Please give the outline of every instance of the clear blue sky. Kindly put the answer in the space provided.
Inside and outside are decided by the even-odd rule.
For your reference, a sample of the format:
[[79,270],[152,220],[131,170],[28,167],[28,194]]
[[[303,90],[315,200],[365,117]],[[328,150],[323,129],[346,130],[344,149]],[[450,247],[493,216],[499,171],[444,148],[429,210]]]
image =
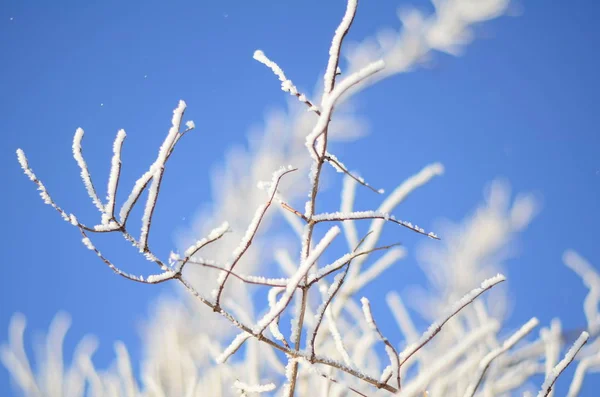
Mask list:
[[[65,310],[73,316],[73,326],[66,343],[68,350],[87,332],[99,335],[102,344],[95,359],[101,368],[113,357],[112,344],[117,338],[127,342],[134,357],[139,356],[138,330],[153,299],[171,287],[138,285],[115,276],[79,243],[79,234],[39,200],[32,184],[21,173],[14,152],[20,146],[57,201],[83,219],[97,216],[81,185],[71,153],[72,136],[77,127],[85,128],[84,150],[97,181],[105,181],[112,142],[119,127],[129,132],[124,149],[124,179],[130,183],[148,166],[168,128],[171,112],[180,98],[188,102],[188,117],[196,121],[197,131],[180,145],[169,167],[156,220],[163,228],[153,234],[155,248],[164,253],[175,246],[175,231],[186,226],[197,209],[208,201],[209,172],[232,144],[243,144],[249,127],[259,124],[268,108],[286,104],[276,79],[251,57],[254,50],[261,47],[282,66],[299,87],[310,92],[324,67],[330,38],[345,7],[344,1],[156,1],[122,2],[113,0],[100,2],[64,1],[4,1],[0,11],[0,134],[0,170],[4,184],[0,198],[4,224],[0,231],[3,259],[0,287],[0,340],[6,340],[9,317],[17,310],[27,315],[30,347],[33,340],[31,330],[45,330],[57,310]],[[498,176],[508,179],[516,192],[533,191],[543,200],[543,210],[519,241],[519,256],[508,263],[509,288],[518,303],[508,324],[517,325],[536,314],[544,325],[556,314],[564,320],[565,328],[584,326],[581,302],[586,291],[578,278],[560,263],[563,249],[574,248],[600,268],[597,226],[600,222],[600,103],[598,3],[591,0],[524,1],[520,17],[505,17],[477,28],[477,39],[460,59],[437,54],[433,68],[397,76],[359,96],[359,111],[371,122],[371,135],[343,148],[343,155],[377,186],[389,187],[432,161],[442,161],[447,173],[405,203],[402,212],[426,226],[443,217],[459,221],[481,200],[484,184]],[[362,2],[350,39],[358,40],[384,26],[398,27],[395,11],[401,0]],[[138,259],[121,243],[111,252],[126,259],[135,273],[146,272],[149,263]],[[405,277],[395,279],[420,281],[417,268],[404,263]],[[0,370],[0,395],[10,387],[6,370]],[[407,284],[384,286],[402,291]],[[374,294],[372,302],[384,297]]]

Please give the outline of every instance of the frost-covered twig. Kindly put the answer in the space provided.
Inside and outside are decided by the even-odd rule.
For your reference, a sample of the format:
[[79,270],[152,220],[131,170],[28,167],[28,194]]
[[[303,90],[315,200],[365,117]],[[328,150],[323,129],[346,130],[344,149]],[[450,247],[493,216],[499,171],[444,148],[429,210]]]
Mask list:
[[380,194],[384,193],[384,189],[376,189],[366,182],[363,178],[356,175],[349,171],[345,165],[334,155],[327,152],[324,157],[326,161],[330,163],[336,171],[340,172],[345,174],[360,184],[374,192]]
[[534,328],[540,323],[536,318],[532,318],[510,337],[499,347],[491,351],[483,358],[479,364],[478,372],[475,378],[474,383],[469,386],[465,392],[464,397],[472,397],[475,393],[481,382],[482,382],[486,372],[493,360],[510,349],[524,337]]
[[[258,194],[251,199],[233,177],[220,194],[228,197],[233,190],[242,198],[218,200],[215,205],[236,208],[203,220],[202,228],[215,223],[215,218],[233,221],[201,236],[208,236],[181,248],[183,258],[173,255],[169,267],[149,247],[149,232],[164,172],[164,166],[181,136],[194,127],[192,122],[185,123],[188,129],[181,132],[182,102],[174,112],[172,127],[159,152],[158,158],[138,180],[115,219],[116,191],[120,176],[120,150],[125,134],[120,131],[114,143],[106,206],[99,208],[103,214],[99,226],[88,228],[53,202],[43,185],[32,172],[22,152],[17,153],[25,173],[39,187],[43,200],[54,207],[66,221],[79,228],[84,237],[84,243],[117,272],[137,282],[157,283],[173,279],[211,310],[219,314],[238,329],[238,337],[222,351],[221,342],[231,340],[230,335],[214,326],[209,317],[196,321],[195,304],[178,327],[173,326],[172,338],[161,335],[159,340],[166,343],[152,344],[166,355],[149,364],[155,377],[144,374],[145,395],[197,395],[200,389],[198,378],[208,379],[213,368],[200,368],[198,362],[205,360],[194,355],[198,346],[210,352],[211,359],[229,360],[217,369],[211,383],[221,388],[215,395],[226,394],[238,374],[248,374],[248,379],[235,384],[242,394],[263,391],[264,379],[273,379],[259,368],[256,344],[271,353],[280,378],[282,375],[284,354],[288,361],[286,395],[304,394],[309,390],[320,390],[323,395],[347,394],[349,390],[360,395],[373,395],[371,386],[396,394],[400,386],[400,375],[405,383],[406,396],[421,394],[430,388],[431,395],[446,395],[449,390],[462,392],[473,380],[469,374],[485,363],[473,394],[485,375],[484,394],[509,390],[542,366],[536,360],[545,357],[542,342],[527,351],[505,352],[512,347],[514,337],[498,347],[497,331],[499,320],[488,301],[474,301],[486,289],[501,281],[498,277],[487,281],[482,287],[471,292],[441,317],[437,311],[473,285],[473,282],[453,283],[446,271],[427,273],[448,281],[451,288],[443,289],[441,298],[432,305],[427,298],[419,302],[426,319],[441,318],[421,338],[400,300],[388,300],[409,347],[399,355],[373,322],[368,303],[364,314],[387,348],[392,365],[377,379],[367,374],[382,373],[379,358],[371,346],[378,340],[360,318],[360,309],[352,296],[404,255],[404,250],[378,243],[385,221],[393,219],[389,214],[413,191],[444,171],[441,164],[433,163],[400,185],[383,202],[377,211],[358,212],[353,209],[357,182],[370,187],[327,150],[331,121],[339,118],[336,107],[362,87],[377,79],[373,77],[377,73],[384,77],[402,70],[388,47],[380,55],[392,67],[381,74],[384,63],[378,56],[359,66],[352,61],[347,76],[336,83],[341,46],[355,16],[357,0],[350,0],[343,20],[335,32],[324,78],[324,87],[319,108],[301,94],[278,66],[258,50],[254,57],[272,69],[282,82],[282,89],[297,97],[319,117],[310,127],[303,124],[296,130],[312,131],[296,141],[303,142],[309,151],[300,169],[311,165],[309,197],[303,214],[294,208],[298,196],[286,194],[285,203],[277,191],[280,176],[274,177],[268,193],[268,205],[260,205],[245,233],[238,239],[222,238],[230,228],[233,234],[243,232],[252,212],[233,220],[220,214],[247,212],[248,204],[258,206]],[[289,255],[278,257],[285,277],[250,276],[241,273],[263,273],[238,267],[267,262],[249,249],[274,199],[291,220],[294,230],[300,237],[301,250],[298,262]],[[460,35],[445,23],[461,22],[453,26],[463,33],[470,25],[491,15],[480,11],[501,0],[488,0],[477,11],[466,11],[473,5],[466,0],[440,0],[434,4],[438,18],[430,26],[414,19],[405,25],[409,41],[403,41],[403,49],[416,51],[408,54],[406,66],[428,51],[420,41],[426,33],[429,39],[441,40],[447,32],[449,40],[457,41]],[[508,215],[491,210],[491,217],[472,230],[471,241],[490,230],[490,240],[477,245],[476,253],[459,251],[468,244],[458,240],[459,249],[448,248],[451,264],[470,262],[469,254],[481,260],[508,241],[507,236],[530,222],[532,201],[519,200]],[[145,278],[127,274],[107,260],[90,241],[87,232],[116,232],[142,252],[145,258],[157,264],[163,272]],[[318,199],[323,164],[327,162],[346,175],[340,213],[317,214]],[[331,229],[319,244],[314,244],[315,226],[326,221],[342,221],[349,248],[355,250],[340,257],[336,253],[331,258],[339,258],[326,266],[316,266],[340,228]],[[193,280],[192,271],[182,272],[186,264],[218,270],[216,301],[205,297],[197,285],[205,274]],[[144,190],[149,187],[149,194],[142,221],[142,233],[137,241],[125,228],[128,218]],[[142,393],[135,383],[125,349],[118,350],[118,374],[123,389],[128,394]],[[250,286],[270,287],[267,311],[255,308]],[[271,169],[274,157],[278,162],[287,155],[270,157],[270,150],[260,151],[250,169]],[[359,243],[354,220],[371,219],[368,237]],[[458,269],[456,276],[479,281],[494,273]],[[216,260],[199,258],[200,248],[210,252],[210,245],[220,239]],[[167,376],[161,371],[167,363],[169,374],[178,372],[173,391],[162,384]],[[290,339],[277,324],[286,316],[293,317]],[[318,283],[322,293],[321,306],[317,307],[308,291]],[[298,363],[306,364],[320,376],[310,378],[308,371],[298,375]],[[229,275],[242,282],[224,292]],[[422,234],[426,232],[408,222],[393,221]],[[89,379],[95,385],[102,383],[101,377],[90,371]],[[331,332],[316,334],[325,320]],[[398,389],[386,383],[395,372]],[[300,350],[302,334],[307,335],[306,350]],[[390,249],[378,259],[371,254],[382,249]],[[233,355],[245,343],[246,358],[240,350],[234,359]],[[319,381],[326,384],[322,389],[312,389]],[[446,331],[433,339],[444,325]],[[172,326],[163,320],[158,327]],[[342,271],[332,280],[327,276]],[[455,371],[448,371],[450,365],[456,365]],[[329,373],[317,369],[324,366]],[[265,332],[268,327],[273,338]],[[449,246],[457,242],[449,239]]]
[[429,326],[428,330],[422,335],[418,341],[410,345],[400,353],[401,360],[400,365],[401,366],[409,360],[411,356],[418,351],[436,335],[440,332],[443,326],[453,317],[466,306],[473,302],[477,297],[489,289],[506,280],[504,276],[500,274],[482,282],[481,286],[474,289],[465,295],[451,307],[443,317]]
[[570,349],[567,352],[562,360],[555,366],[551,372],[546,378],[537,396],[540,397],[544,397],[548,396],[554,384],[559,376],[574,359],[577,354],[589,338],[589,334],[584,331],[574,343]]
[[[311,340],[307,343],[309,350],[309,355],[312,359],[315,354],[315,342],[321,324],[326,312],[331,313],[328,310],[329,305],[335,297],[340,288],[343,284],[352,260],[350,259],[343,263],[345,267],[344,271],[336,276],[332,284],[327,288],[327,292],[324,297],[323,303],[319,307],[315,316],[316,320],[316,324],[310,336]],[[348,355],[341,342],[341,338],[335,326],[333,318],[329,314],[328,319],[333,327],[332,333],[336,339],[336,345],[344,358],[347,365],[350,365],[350,360]],[[359,242],[358,242],[354,250],[356,252],[368,234]],[[315,276],[314,281],[320,280],[320,276]]]
[[320,115],[320,110],[303,94],[298,91],[296,87],[291,80],[287,79],[284,72],[275,62],[271,60],[260,50],[256,50],[254,53],[253,58],[271,69],[281,82],[281,87],[284,92],[288,92],[291,95],[297,97],[299,101],[304,103],[308,106],[309,110],[314,112],[318,115]]
[[122,146],[126,136],[125,130],[121,129],[118,132],[113,145],[113,156],[111,160],[111,166],[108,183],[107,192],[107,203],[105,209],[105,218],[102,223],[104,224],[109,222],[114,219],[114,214],[117,190],[121,169],[121,154]]
[[355,220],[368,220],[379,219],[398,224],[420,234],[424,235],[433,239],[439,240],[439,237],[435,233],[431,232],[428,233],[423,229],[409,222],[396,219],[394,216],[387,213],[375,211],[357,211],[359,212],[344,213],[340,212],[328,213],[314,215],[312,219],[316,222],[329,222]]
[[[398,389],[402,388],[401,387],[400,370],[400,365],[399,356],[397,351],[394,347],[392,343],[385,337],[379,329],[372,315],[369,300],[364,296],[361,300],[364,316],[370,328],[376,333],[379,338],[385,345],[385,349],[388,356],[390,360],[390,364],[392,367],[392,371],[389,376],[391,376],[394,372],[396,375],[396,380]],[[381,382],[387,383],[387,378]]]
[[[287,167],[282,167],[273,173],[271,184],[268,193],[268,199],[267,203],[259,207],[256,211],[253,220],[248,227],[240,243],[233,253],[233,258],[227,269],[231,272],[251,245],[253,240],[268,209],[275,198],[279,184],[282,178],[289,173],[298,170],[290,166]],[[229,277],[229,273],[222,273],[215,299],[215,303],[216,307],[219,307],[222,292]]]
[[81,128],[77,128],[76,132],[73,139],[72,149],[74,158],[81,171],[81,178],[90,198],[91,198],[93,203],[102,214],[105,210],[105,208],[97,194],[86,162],[83,156],[81,144],[84,134],[84,130]]
[[181,134],[180,129],[184,112],[186,108],[186,103],[180,99],[178,107],[173,112],[172,125],[164,141],[159,150],[159,155],[148,171],[152,174],[152,178],[144,211],[142,218],[142,225],[140,239],[140,251],[145,252],[148,247],[148,237],[153,214],[156,207],[159,192],[165,170],[165,165],[167,160],[175,145],[177,137]]

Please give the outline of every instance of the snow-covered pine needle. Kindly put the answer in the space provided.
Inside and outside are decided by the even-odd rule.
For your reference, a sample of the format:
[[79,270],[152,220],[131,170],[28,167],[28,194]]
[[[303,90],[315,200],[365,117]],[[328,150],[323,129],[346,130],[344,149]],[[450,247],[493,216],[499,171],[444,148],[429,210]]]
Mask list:
[[96,207],[103,213],[105,209],[95,190],[87,165],[83,157],[81,144],[83,137],[85,131],[81,128],[77,128],[73,140],[72,149],[74,158],[80,168],[81,172],[81,177],[84,185],[87,191],[89,196]]
[[477,373],[475,377],[475,381],[468,387],[464,394],[465,397],[472,397],[483,380],[486,372],[493,360],[510,349],[536,327],[539,323],[538,319],[534,317],[526,323],[516,332],[502,343],[504,344],[491,351],[483,358],[479,364]]
[[157,158],[149,170],[152,175],[152,181],[148,193],[148,195],[142,219],[142,224],[139,242],[141,251],[147,250],[149,232],[153,214],[155,207],[165,169],[165,164],[173,148],[180,130],[183,114],[186,108],[186,103],[180,99],[178,106],[173,110],[172,124],[166,138],[160,148]]
[[103,220],[102,224],[108,224],[114,217],[114,213],[117,189],[121,170],[121,154],[122,146],[127,133],[121,128],[118,132],[113,145],[113,156],[111,160],[111,167],[108,181],[107,192],[107,202],[103,216]]
[[560,375],[565,369],[574,359],[576,355],[586,342],[589,338],[589,333],[583,331],[578,338],[567,352],[562,360],[555,366],[551,372],[546,378],[537,396],[538,397],[544,397],[548,396],[553,386],[557,379]]
[[453,304],[447,311],[447,313],[438,320],[431,324],[425,333],[423,333],[419,340],[406,347],[400,354],[401,361],[400,366],[402,366],[406,361],[439,333],[444,325],[461,310],[472,302],[483,293],[496,285],[506,280],[505,276],[499,274],[491,278],[484,280],[479,287],[472,290],[466,294],[458,301]]

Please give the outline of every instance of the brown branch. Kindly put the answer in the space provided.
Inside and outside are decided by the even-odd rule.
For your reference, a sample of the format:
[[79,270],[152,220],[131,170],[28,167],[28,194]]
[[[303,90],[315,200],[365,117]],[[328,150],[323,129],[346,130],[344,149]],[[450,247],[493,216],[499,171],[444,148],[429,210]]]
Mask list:
[[[162,181],[165,171],[166,164],[178,139],[177,139],[181,134],[181,125],[185,111],[185,106],[179,118],[179,123],[177,126],[177,132],[171,144],[167,150],[167,152],[164,158],[164,162],[160,163],[159,162],[162,150],[160,151],[155,164],[160,164],[160,168],[152,175],[152,183],[157,185],[154,195],[152,187],[149,189],[146,205],[147,209],[149,206],[149,211],[147,223],[147,227],[143,225],[142,232],[140,236],[141,249],[145,252],[148,247],[148,241],[151,228],[152,220],[155,209],[158,202]],[[164,144],[166,143],[169,136],[168,134]]]
[[331,264],[324,267],[318,272],[314,275],[308,278],[306,285],[308,287],[315,283],[319,281],[323,278],[336,271],[340,269],[347,264],[352,260],[356,258],[364,255],[368,255],[376,251],[385,250],[401,245],[400,243],[395,243],[390,245],[378,247],[369,250],[347,254],[343,257],[348,256],[347,261],[340,261],[338,265],[333,266],[337,261]]
[[[283,176],[287,175],[289,173],[297,170],[296,168],[285,171],[279,175],[274,182],[274,186],[271,186],[272,192],[267,202],[261,212],[256,223],[254,224],[254,228],[247,241],[242,248],[236,258],[235,257],[228,269],[232,271],[249,248],[267,211],[275,198],[279,184]],[[226,273],[224,280],[219,285],[219,286],[215,301],[215,308],[219,308],[220,299],[226,283],[228,280],[230,274]]]
[[[315,208],[321,174],[328,142],[328,129],[330,121],[330,114],[327,114],[327,118],[326,123],[323,129],[315,138],[311,145],[311,147],[316,156],[316,165],[315,174],[312,187],[310,194],[310,201],[307,207],[307,216],[309,219],[306,247],[306,251],[302,255],[307,258],[310,248],[310,244],[315,224],[312,220]],[[328,95],[334,88],[341,46],[354,20],[356,8],[351,5],[352,0],[349,0],[347,6],[345,14],[340,24],[336,30],[329,52],[330,56],[326,72],[325,80],[324,95]],[[297,324],[296,337],[294,343],[296,349],[298,350],[301,343],[303,322],[306,309],[306,305],[308,289],[302,289],[302,304]],[[288,395],[293,396],[295,391],[298,369],[298,362],[292,363],[290,387]],[[321,135],[323,140],[322,153],[319,154],[315,146]],[[327,78],[327,73],[333,71],[330,82]],[[323,118],[325,114],[320,114],[319,119]],[[345,27],[343,23],[348,22]]]
[[409,230],[436,240],[441,240],[435,233],[427,233],[422,229],[412,225],[411,223],[399,220],[392,215],[385,213],[381,213],[374,211],[363,211],[365,212],[341,213],[323,214],[314,216],[312,219],[314,223],[331,222],[340,222],[352,220],[370,220],[379,219],[394,223],[409,229]]
[[[229,274],[235,278],[247,284],[258,285],[272,287],[278,287],[285,288],[287,284],[284,282],[279,283],[267,281],[268,282],[262,282],[252,279],[258,279],[262,277],[258,276],[248,276],[240,275],[232,271],[217,265],[212,264],[205,262],[196,261],[188,260],[187,263],[201,266],[225,272]],[[181,258],[177,261],[183,261]]]
[[307,217],[303,214],[296,210],[286,203],[282,201],[281,200],[280,204],[282,207],[284,209],[292,213],[300,218],[304,221],[308,223],[309,221]]
[[367,183],[363,178],[356,176],[351,172],[336,158],[332,154],[327,153],[324,157],[326,161],[332,164],[336,168],[340,170],[358,183],[376,193],[381,194],[384,192],[380,189],[376,189]]
[[158,284],[167,281],[171,279],[176,278],[177,273],[173,272],[172,276],[158,279],[157,281],[145,280],[141,277],[134,276],[123,271],[118,268],[109,260],[92,244],[89,238],[83,229],[79,228],[80,232],[83,237],[83,241],[85,246],[89,249],[93,251],[111,270],[120,276],[132,281],[145,284]]

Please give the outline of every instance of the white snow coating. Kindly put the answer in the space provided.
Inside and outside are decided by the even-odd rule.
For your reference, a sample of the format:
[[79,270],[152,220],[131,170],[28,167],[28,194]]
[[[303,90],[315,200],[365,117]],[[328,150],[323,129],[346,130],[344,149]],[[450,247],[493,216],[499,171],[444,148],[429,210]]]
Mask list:
[[239,333],[229,345],[216,359],[217,363],[223,363],[242,346],[242,344],[253,335],[249,333],[245,331]]
[[177,273],[174,271],[169,270],[162,273],[154,275],[149,275],[145,280],[149,283],[156,283],[164,281],[173,278]]
[[224,222],[218,227],[213,229],[209,232],[208,236],[199,240],[195,243],[186,249],[184,253],[184,257],[188,258],[191,256],[201,248],[207,244],[219,238],[229,230],[229,222]]
[[93,244],[89,238],[87,237],[83,237],[82,239],[82,243],[90,250],[95,250],[95,248]]
[[[107,202],[105,212],[108,218],[107,221],[114,216],[114,210],[116,197],[116,193],[121,167],[121,151],[124,140],[126,138],[126,134],[124,130],[120,129],[113,144],[113,156],[111,162],[111,167],[108,181],[107,194]],[[106,223],[104,217],[102,223]]]
[[294,96],[299,96],[300,101],[306,102],[306,98],[304,95],[300,95],[296,87],[291,80],[288,79],[282,69],[278,65],[278,64],[271,60],[266,56],[262,50],[256,50],[253,55],[253,58],[271,69],[281,82],[281,89],[285,92],[287,92]]
[[[425,320],[437,320],[421,337],[398,295],[388,294],[388,304],[403,336],[393,338],[408,348],[400,357],[386,344],[385,350],[393,364],[386,366],[372,329],[377,327],[367,300],[362,300],[364,314],[355,298],[358,291],[367,286],[404,255],[403,247],[370,254],[378,244],[384,223],[392,221],[433,238],[438,237],[409,222],[397,220],[390,214],[409,194],[444,171],[441,163],[432,164],[397,187],[375,212],[379,216],[360,226],[360,237],[355,225],[359,212],[354,211],[356,185],[365,181],[328,152],[326,133],[337,140],[338,130],[352,130],[355,110],[336,112],[338,104],[380,79],[417,67],[435,49],[457,54],[471,39],[471,27],[506,10],[509,0],[433,0],[434,13],[400,10],[401,31],[381,31],[372,39],[345,47],[344,77],[340,76],[340,47],[356,10],[357,0],[351,0],[332,41],[324,81],[325,88],[317,107],[287,78],[279,66],[258,50],[254,57],[277,74],[283,90],[296,97],[320,118],[294,110],[267,119],[265,134],[253,136],[248,151],[235,152],[226,162],[215,184],[214,213],[193,222],[190,234],[202,229],[203,238],[189,247],[180,245],[160,274],[144,278],[121,272],[95,247],[85,233],[115,231],[136,247],[147,260],[163,263],[145,247],[165,165],[183,132],[174,112],[173,125],[179,125],[173,136],[172,127],[155,160],[134,185],[118,214],[124,222],[147,187],[150,199],[145,204],[140,244],[113,220],[121,164],[120,151],[126,135],[119,131],[115,140],[105,203],[92,195],[97,193],[81,149],[83,130],[76,132],[72,149],[88,193],[102,214],[101,224],[90,228],[59,208],[29,166],[22,149],[16,154],[26,176],[36,184],[41,198],[84,234],[82,242],[116,273],[135,281],[158,283],[172,278],[189,284],[191,295],[217,310],[236,327],[249,330],[243,324],[269,325],[260,336],[243,332],[235,338],[217,321],[201,316],[186,302],[162,302],[153,309],[153,318],[145,343],[151,354],[140,363],[140,378],[134,375],[125,345],[117,344],[114,371],[98,371],[91,360],[92,349],[80,354],[77,347],[70,368],[60,349],[66,328],[51,326],[44,358],[33,366],[23,345],[24,322],[19,316],[11,324],[8,347],[3,344],[0,357],[23,394],[58,396],[90,393],[96,395],[141,394],[182,396],[267,393],[295,394],[336,395],[377,395],[393,385],[388,382],[393,375],[403,376],[403,386],[398,395],[418,397],[452,394],[512,395],[529,386],[530,377],[546,373],[542,395],[552,397],[554,381],[577,354],[579,362],[567,396],[574,397],[579,393],[585,374],[600,371],[600,312],[600,274],[580,256],[568,250],[563,259],[590,290],[583,303],[591,342],[585,348],[579,339],[559,364],[565,343],[559,319],[530,343],[520,343],[537,322],[534,318],[506,339],[502,339],[508,295],[500,289],[492,299],[476,299],[482,291],[501,280],[487,280],[447,310],[443,310],[489,275],[500,272],[507,242],[530,222],[537,207],[532,196],[519,197],[511,207],[507,197],[490,194],[488,206],[481,208],[455,233],[446,233],[440,249],[430,245],[420,262],[430,283],[414,307]],[[298,178],[286,186],[285,199],[275,190],[275,179],[261,185],[289,220],[300,240],[296,245],[285,235],[261,234],[258,214],[251,211],[262,203],[264,193],[255,191],[252,181],[268,179],[264,171],[284,162],[294,162],[301,171],[310,168],[310,182],[316,183],[317,163],[326,160],[338,171],[346,174],[340,212],[315,215],[315,207],[327,208],[309,192],[304,217],[296,215],[292,207],[306,190]],[[349,247],[332,246],[331,262],[309,256],[317,239],[308,237],[314,223],[352,214],[342,225]],[[231,256],[242,258],[255,230],[257,250],[251,250],[234,274],[242,280],[223,294],[222,305],[206,300],[203,294],[228,277],[227,272],[208,270],[206,266],[236,265]],[[216,219],[230,219],[235,238],[225,239],[207,251],[216,261],[195,256],[196,267],[179,280],[181,262],[224,232],[221,226],[206,234]],[[278,249],[283,278],[243,275],[264,263]],[[299,292],[306,278],[321,290],[322,305],[318,307],[312,289],[305,307]],[[305,350],[289,352],[286,344],[307,331]],[[267,309],[247,291],[270,288]],[[277,325],[291,316],[291,339],[287,339]],[[318,322],[328,327],[309,343]],[[292,259],[286,250],[301,245],[301,253]],[[211,365],[215,357],[224,362],[238,350],[236,357],[221,365]],[[385,61],[386,69],[374,75],[383,64],[370,63],[378,59]],[[401,372],[393,361],[405,356]],[[297,364],[303,365],[297,376],[291,374]],[[247,344],[242,355],[239,349],[247,339],[255,339]],[[194,121],[186,121],[187,132],[195,127]],[[283,351],[267,347],[275,341]],[[302,143],[308,147],[312,160],[302,149]]]
[[23,150],[19,148],[19,149],[16,150],[17,158],[21,167],[26,175],[30,180],[34,181],[37,179],[35,175],[31,170],[29,166],[28,162]]
[[406,347],[400,354],[401,362],[405,361],[417,351],[434,336],[439,332],[443,325],[459,311],[488,289],[501,282],[506,280],[505,276],[499,274],[491,278],[484,280],[479,287],[472,290],[455,303],[447,310],[445,315],[440,319],[432,323],[418,341]]
[[483,380],[485,373],[493,360],[510,349],[530,332],[539,324],[539,320],[534,317],[527,322],[518,330],[502,343],[502,345],[491,351],[480,361],[477,372],[474,378],[474,382],[468,386],[464,394],[465,397],[473,397],[481,381]]
[[253,330],[255,334],[259,334],[263,332],[266,327],[287,307],[296,289],[306,274],[323,252],[340,232],[339,227],[335,226],[328,230],[328,231],[323,238],[315,247],[305,260],[301,264],[296,272],[290,279],[282,295],[275,305],[273,305],[267,313],[258,321]]
[[328,328],[334,340],[335,347],[338,352],[342,357],[346,365],[350,367],[354,367],[352,360],[344,345],[341,335],[339,331],[332,313],[331,307],[329,307],[325,310],[325,314],[327,321]]
[[81,128],[77,128],[73,140],[72,149],[74,158],[80,168],[81,172],[81,177],[89,196],[92,200],[95,206],[102,212],[104,212],[104,206],[101,202],[97,194],[93,185],[89,171],[86,163],[83,157],[81,144],[84,134],[84,130]]
[[546,378],[537,396],[538,397],[543,397],[547,396],[550,392],[555,382],[558,377],[564,370],[574,359],[577,354],[590,337],[589,333],[584,331],[580,335],[578,338],[567,352],[562,360],[557,364]]
[[247,393],[262,393],[272,391],[276,388],[275,384],[271,383],[260,385],[249,385],[238,380],[237,379],[234,383],[233,387]]
[[347,7],[341,22],[337,28],[333,37],[329,51],[329,58],[324,78],[324,94],[328,94],[333,90],[335,75],[339,69],[338,65],[340,52],[340,49],[344,36],[349,29],[355,15],[358,3],[358,0],[349,0],[347,3]]
[[142,223],[140,239],[140,247],[146,247],[148,238],[149,229],[153,212],[155,207],[166,161],[173,147],[177,137],[181,133],[179,131],[183,114],[186,108],[186,103],[180,99],[178,107],[173,110],[172,125],[164,141],[159,150],[158,156],[149,171],[152,175],[152,181],[148,192],[148,196],[142,218]]

